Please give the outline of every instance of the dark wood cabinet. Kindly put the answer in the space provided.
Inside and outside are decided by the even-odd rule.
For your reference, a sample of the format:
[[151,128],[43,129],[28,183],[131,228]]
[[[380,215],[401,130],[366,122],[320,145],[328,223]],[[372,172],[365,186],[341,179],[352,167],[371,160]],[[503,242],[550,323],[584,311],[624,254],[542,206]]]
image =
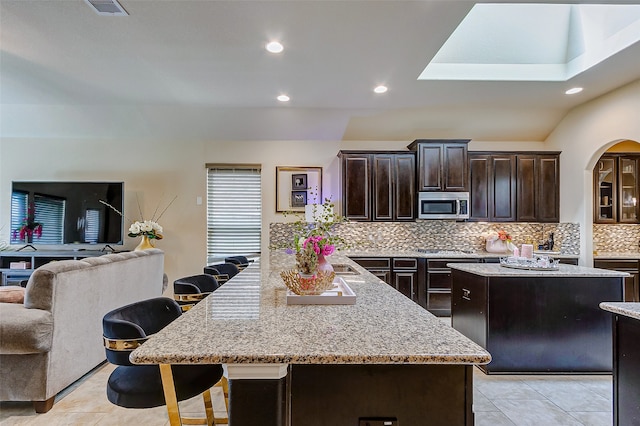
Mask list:
[[421,290],[421,285],[424,281],[424,274],[425,264],[424,259],[418,258],[396,258],[374,257],[352,257],[351,259],[366,269],[371,273],[417,303],[419,303],[419,297]]
[[640,156],[626,153],[608,154],[601,157],[593,170],[594,186],[594,223],[640,223],[640,204],[638,200],[640,196]]
[[470,220],[479,221],[491,221],[508,222],[516,220],[516,156],[512,154],[499,154],[472,152],[469,156],[470,190],[470,201],[471,205]]
[[426,273],[427,277],[426,282],[426,308],[432,313],[437,316],[451,316],[451,297],[452,281],[451,268],[445,266],[449,263],[477,263],[481,260],[477,258],[433,258],[427,260]]
[[475,273],[453,269],[452,327],[480,345],[492,355],[490,364],[478,366],[486,373],[529,373],[533,374],[574,373],[606,373],[612,371],[612,318],[599,308],[600,301],[622,301],[622,281],[620,277],[583,276],[578,271],[575,276],[558,275],[530,276],[515,276],[495,274],[493,268],[487,275],[481,272]]
[[613,424],[617,426],[640,425],[640,370],[638,366],[640,362],[640,320],[623,315],[613,314],[613,405],[614,419]]
[[517,189],[516,214],[517,221],[530,222],[559,222],[559,152],[539,154],[516,154],[516,161]]
[[343,215],[350,220],[356,220],[367,221],[371,220],[371,164],[372,154],[358,153],[351,153],[345,154],[341,153],[342,179],[342,193]]
[[613,270],[630,273],[630,276],[625,278],[624,283],[624,302],[640,302],[640,261],[636,259],[594,259],[594,267],[597,268]]
[[343,215],[350,220],[367,221],[410,221],[415,220],[415,154],[411,152],[367,152],[341,151],[339,155],[341,159],[342,169],[342,187]]
[[418,185],[417,191],[447,191],[462,192],[469,191],[468,182],[468,140],[446,140],[418,139],[411,143],[408,148],[417,152]]

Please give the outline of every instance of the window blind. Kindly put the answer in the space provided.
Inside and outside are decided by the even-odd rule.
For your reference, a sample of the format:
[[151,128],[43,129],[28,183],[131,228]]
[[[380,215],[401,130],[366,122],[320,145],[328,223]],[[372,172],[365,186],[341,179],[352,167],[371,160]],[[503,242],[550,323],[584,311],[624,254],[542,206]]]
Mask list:
[[85,227],[84,231],[85,235],[84,238],[86,243],[97,243],[98,241],[100,226],[100,214],[99,210],[95,209],[87,209],[85,213]]
[[207,193],[207,250],[208,262],[218,260],[226,256],[238,254],[247,255],[261,252],[261,170],[257,168],[249,168],[216,166],[208,168]]

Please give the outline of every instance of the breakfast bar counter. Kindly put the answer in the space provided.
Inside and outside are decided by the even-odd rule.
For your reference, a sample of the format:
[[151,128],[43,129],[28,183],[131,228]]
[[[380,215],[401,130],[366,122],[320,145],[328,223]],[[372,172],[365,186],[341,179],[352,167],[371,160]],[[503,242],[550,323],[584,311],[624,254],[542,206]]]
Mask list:
[[489,351],[493,361],[479,368],[488,373],[609,373],[612,369],[611,335],[612,325],[611,317],[599,309],[599,303],[606,301],[622,301],[624,276],[628,273],[571,265],[560,264],[557,270],[528,270],[514,269],[495,264],[451,264],[453,281],[452,310],[452,324],[454,328]]
[[140,364],[226,364],[230,386],[230,425],[296,425],[358,424],[359,419],[394,418],[402,424],[443,425],[472,425],[472,365],[488,363],[491,358],[488,352],[344,256],[334,254],[328,260],[349,265],[359,274],[341,276],[357,295],[354,305],[286,305],[287,289],[279,273],[295,266],[294,256],[274,251],[268,261],[254,263],[134,351],[130,360]]

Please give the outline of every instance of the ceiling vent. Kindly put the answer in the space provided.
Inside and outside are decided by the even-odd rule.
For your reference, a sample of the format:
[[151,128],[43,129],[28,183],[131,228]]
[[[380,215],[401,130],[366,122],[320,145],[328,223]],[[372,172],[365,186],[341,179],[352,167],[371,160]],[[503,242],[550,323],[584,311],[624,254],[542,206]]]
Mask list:
[[120,4],[115,0],[85,0],[85,2],[91,6],[95,10],[98,15],[107,16],[128,16],[128,14]]

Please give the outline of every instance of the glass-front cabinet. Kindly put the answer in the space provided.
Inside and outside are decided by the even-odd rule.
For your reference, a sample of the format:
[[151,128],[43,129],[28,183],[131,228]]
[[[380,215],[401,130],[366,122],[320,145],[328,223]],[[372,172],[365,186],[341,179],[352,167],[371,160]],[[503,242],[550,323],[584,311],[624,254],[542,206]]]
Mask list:
[[617,167],[617,158],[612,158],[602,157],[596,165],[594,172],[595,194],[594,201],[595,205],[594,220],[597,223],[615,223],[617,219],[615,203],[616,199]]
[[640,223],[640,212],[638,204],[640,182],[639,175],[640,156],[636,155],[618,154],[620,155],[605,155],[600,158],[593,171],[594,181],[594,223]]
[[632,158],[619,157],[619,197],[620,213],[617,221],[627,223],[637,223],[639,218],[638,211],[638,158]]

